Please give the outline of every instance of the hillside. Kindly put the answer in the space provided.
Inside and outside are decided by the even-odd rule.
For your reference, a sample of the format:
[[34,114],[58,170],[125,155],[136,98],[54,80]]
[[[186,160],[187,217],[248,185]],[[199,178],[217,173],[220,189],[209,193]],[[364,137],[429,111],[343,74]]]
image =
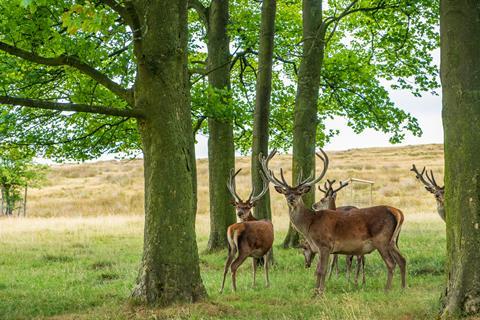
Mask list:
[[[42,189],[31,190],[29,198],[27,215],[40,217],[63,216],[132,215],[141,215],[143,208],[143,169],[141,160],[131,160],[127,161],[109,161],[92,163],[59,165],[53,165],[46,184]],[[443,145],[421,145],[402,147],[356,149],[328,153],[330,160],[330,167],[326,178],[341,180],[356,178],[371,180],[375,182],[372,189],[372,204],[388,204],[400,208],[407,214],[411,213],[434,212],[436,207],[434,199],[415,179],[413,173],[409,171],[413,162],[420,168],[426,165],[433,170],[438,181],[443,180]],[[198,169],[198,215],[208,215],[208,160],[202,159],[197,161]],[[350,185],[339,193],[337,204],[354,204],[362,206],[370,205],[370,189],[366,186],[357,185],[352,193]],[[250,157],[238,157],[237,168],[244,168],[237,180],[237,188],[242,196],[248,194],[250,187]],[[278,169],[282,166],[288,178],[291,174],[291,155],[280,155],[272,161],[272,168]],[[273,214],[277,216],[286,214],[287,208],[282,196],[272,191]],[[322,169],[317,165],[317,171]]]

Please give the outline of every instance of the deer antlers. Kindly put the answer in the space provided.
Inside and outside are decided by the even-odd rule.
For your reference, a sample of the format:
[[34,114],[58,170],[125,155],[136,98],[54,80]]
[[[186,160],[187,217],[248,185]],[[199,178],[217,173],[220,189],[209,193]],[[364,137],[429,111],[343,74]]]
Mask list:
[[[238,169],[235,173],[234,169],[231,169],[228,184],[227,182],[227,187],[232,195],[235,199],[236,202],[244,202],[240,197],[236,191],[236,187],[235,178],[240,171],[242,169]],[[255,186],[253,186],[252,190],[246,202],[253,204],[254,203],[260,199],[268,190],[268,182],[265,177],[263,173],[261,173],[262,178],[263,182],[263,186],[262,191],[258,194],[254,196],[255,192]]]
[[[428,171],[424,166],[421,172],[418,172],[417,168],[416,167],[413,163],[412,168],[410,171],[412,171],[416,174],[416,178],[422,182],[425,186],[425,187],[429,192],[433,193],[437,190],[443,189],[443,187],[440,187],[437,183],[434,177],[433,172],[434,171],[430,170],[430,177]],[[427,180],[424,178],[424,174],[426,176]]]
[[320,175],[316,178],[314,178],[314,171],[310,176],[303,180],[303,173],[304,172],[300,171],[298,179],[298,184],[294,187],[289,186],[284,177],[283,170],[281,167],[280,172],[281,181],[274,175],[273,171],[268,168],[268,164],[270,160],[274,157],[277,152],[276,149],[272,150],[266,158],[263,154],[259,154],[259,160],[264,173],[267,179],[271,182],[276,186],[289,189],[297,188],[303,186],[310,186],[315,184],[323,178],[327,171],[329,163],[328,157],[324,151],[320,147],[320,153],[316,153],[317,157],[321,159],[324,165],[323,169]]
[[325,196],[331,196],[338,192],[340,190],[348,185],[350,183],[346,182],[340,181],[340,187],[336,188],[338,189],[333,189],[333,184],[337,181],[335,180],[331,180],[327,179],[327,182],[324,183],[324,188],[323,190],[319,184],[318,189],[325,194]]

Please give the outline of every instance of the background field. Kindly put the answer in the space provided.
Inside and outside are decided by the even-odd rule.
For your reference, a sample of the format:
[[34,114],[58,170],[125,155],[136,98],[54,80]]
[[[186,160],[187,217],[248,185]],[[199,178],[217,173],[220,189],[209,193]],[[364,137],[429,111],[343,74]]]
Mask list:
[[[121,215],[143,214],[143,169],[141,160],[131,160],[129,161],[112,161],[70,165],[54,165],[45,185],[42,189],[29,192],[28,215],[37,217],[72,216]],[[373,204],[388,204],[400,208],[406,213],[431,212],[435,211],[435,201],[416,180],[410,169],[413,162],[420,168],[426,166],[434,171],[438,181],[443,180],[443,145],[422,145],[393,148],[378,148],[358,149],[336,152],[328,152],[331,164],[326,178],[341,180],[356,178],[373,180]],[[208,163],[205,158],[197,161],[198,167],[198,215],[208,215],[209,206],[208,187]],[[239,157],[236,164],[237,168],[243,168],[241,174],[236,178],[240,194],[248,195],[250,188],[250,157]],[[288,209],[282,196],[272,191],[273,216],[285,216]],[[280,155],[271,162],[272,169],[284,168],[286,177],[291,176],[291,157],[287,155]],[[338,195],[338,204],[349,202],[351,193],[348,187]],[[369,190],[356,191],[356,196],[369,200]],[[318,164],[317,171],[322,170]]]
[[[197,217],[197,230],[203,279],[210,298],[200,303],[163,309],[145,309],[130,305],[127,298],[132,288],[141,256],[143,234],[142,199],[142,170],[140,161],[103,162],[88,164],[55,166],[49,176],[49,180],[44,189],[32,191],[29,206],[29,218],[0,219],[0,319],[252,319],[256,318],[275,319],[435,319],[439,306],[439,298],[443,289],[445,256],[445,226],[435,212],[434,199],[416,181],[409,169],[413,162],[420,166],[427,165],[435,171],[440,181],[443,175],[442,164],[442,147],[437,145],[381,149],[366,149],[329,153],[331,159],[330,178],[343,179],[351,177],[374,180],[374,203],[390,204],[401,208],[406,214],[406,221],[402,230],[400,246],[408,261],[408,289],[401,291],[398,271],[395,276],[393,291],[387,294],[383,292],[386,270],[377,253],[367,256],[367,287],[357,289],[341,275],[328,281],[326,296],[321,299],[312,298],[314,284],[313,269],[304,270],[303,257],[297,250],[284,250],[279,248],[288,226],[287,209],[282,198],[273,192],[276,264],[271,272],[271,288],[264,288],[262,269],[257,275],[257,288],[252,288],[249,260],[239,270],[238,293],[231,293],[230,278],[223,296],[218,293],[226,253],[204,254],[208,237],[208,173],[206,160],[199,160],[199,213]],[[249,187],[249,158],[239,158],[236,166],[245,168],[238,182],[239,191],[247,194]],[[281,156],[273,163],[275,167],[290,168],[290,156]],[[349,190],[339,195],[339,203],[348,202]]]

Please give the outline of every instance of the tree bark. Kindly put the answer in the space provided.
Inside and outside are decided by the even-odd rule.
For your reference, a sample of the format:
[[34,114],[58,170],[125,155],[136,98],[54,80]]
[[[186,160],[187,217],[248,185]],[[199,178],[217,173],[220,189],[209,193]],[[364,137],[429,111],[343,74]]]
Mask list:
[[[262,190],[263,182],[260,164],[258,158],[260,153],[268,155],[270,101],[272,88],[272,73],[273,59],[276,0],[265,0],[262,4],[260,38],[258,60],[258,69],[256,87],[256,101],[254,113],[253,130],[253,137],[251,163],[252,184],[258,192]],[[258,200],[254,209],[254,214],[257,219],[266,219],[271,220],[270,195],[268,191],[263,198]]]
[[28,188],[28,184],[26,184],[25,187],[24,191],[23,208],[23,217],[26,217],[26,214],[27,210],[26,211],[27,203],[27,198]]
[[479,128],[480,118],[480,25],[479,21],[480,7],[479,1],[455,0],[441,0],[441,75],[443,98],[443,111],[442,115],[444,128],[446,209],[447,243],[447,262],[448,280],[442,314],[443,318],[480,315],[480,242],[480,132]]
[[2,186],[0,187],[1,193],[1,199],[2,197],[1,206],[1,210],[0,214],[3,215],[5,212],[4,208],[5,206],[5,196],[4,187]]
[[[321,68],[323,63],[325,30],[322,26],[322,0],[304,0],[302,9],[303,21],[303,57],[299,69],[297,90],[294,115],[293,150],[292,181],[296,182],[301,171],[306,177],[315,171],[315,155],[317,120],[317,105],[320,82]],[[298,232],[290,225],[289,230],[283,244],[284,248],[289,248],[298,246],[299,238]],[[309,207],[314,203],[315,198],[314,187],[312,191],[302,197],[306,206]]]
[[135,90],[135,104],[144,110],[145,118],[138,121],[142,139],[144,156],[145,198],[145,224],[143,257],[136,285],[132,293],[134,299],[152,305],[166,305],[176,302],[195,302],[206,295],[200,275],[195,229],[195,210],[196,206],[194,174],[195,170],[194,151],[190,111],[190,98],[187,68],[187,0],[178,0],[174,1],[136,1],[135,10],[142,27],[141,41],[135,43],[135,53],[138,63],[138,69]]
[[[230,202],[231,196],[226,186],[230,170],[235,167],[235,160],[233,136],[233,123],[230,116],[224,117],[212,117],[208,119],[209,137],[208,141],[209,175],[210,217],[210,233],[207,250],[208,252],[226,248],[227,241],[226,232],[229,225],[235,223],[235,216],[234,209]],[[230,63],[229,40],[227,29],[229,17],[229,5],[227,0],[212,0],[209,10],[208,27],[208,70],[210,70],[208,77],[209,84],[212,88],[225,91],[230,89]],[[222,102],[226,104],[228,100],[226,96]],[[225,104],[219,108],[229,108]]]

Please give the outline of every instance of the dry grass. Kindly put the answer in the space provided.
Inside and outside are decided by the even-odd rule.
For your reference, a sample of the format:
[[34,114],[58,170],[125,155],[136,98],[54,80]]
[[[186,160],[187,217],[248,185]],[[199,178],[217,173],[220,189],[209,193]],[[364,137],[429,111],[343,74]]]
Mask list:
[[[28,214],[35,217],[70,217],[108,215],[143,215],[143,169],[141,160],[112,161],[82,164],[53,166],[46,185],[42,189],[32,190],[29,197]],[[425,165],[434,170],[439,182],[443,177],[443,145],[420,145],[403,147],[357,149],[334,152],[328,152],[331,162],[327,177],[331,179],[344,180],[352,177],[376,181],[373,187],[373,204],[388,204],[400,208],[407,214],[413,213],[434,212],[436,207],[434,200],[415,179],[413,173],[409,171],[412,163],[416,163],[419,168]],[[209,208],[208,183],[208,162],[204,159],[197,161],[198,169],[198,211],[199,219],[208,215]],[[352,195],[350,187],[339,193],[338,204],[354,204],[362,206],[368,205],[370,197],[369,189],[357,190]],[[236,178],[240,194],[248,194],[250,187],[250,157],[238,157],[237,168],[243,168],[241,177]],[[287,210],[285,202],[279,194],[272,192],[273,216],[284,216]],[[291,176],[291,155],[282,155],[273,160],[272,167],[276,169],[283,167],[287,176]]]

